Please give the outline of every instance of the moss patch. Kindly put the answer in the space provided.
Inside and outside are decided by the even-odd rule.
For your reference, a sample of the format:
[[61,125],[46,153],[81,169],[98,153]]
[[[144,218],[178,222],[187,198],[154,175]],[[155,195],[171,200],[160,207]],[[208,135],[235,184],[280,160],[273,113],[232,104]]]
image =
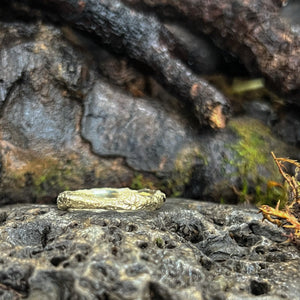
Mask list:
[[228,163],[236,167],[238,171],[236,175],[240,177],[241,184],[238,195],[241,201],[250,201],[256,203],[276,202],[282,195],[278,187],[270,188],[269,182],[281,182],[281,178],[274,163],[270,152],[278,150],[278,153],[282,154],[286,152],[286,145],[272,136],[270,129],[258,120],[243,117],[243,119],[234,119],[229,122],[228,127],[236,133],[238,138],[238,142],[230,146],[235,153],[234,159]]
[[5,179],[7,185],[14,186],[16,190],[24,189],[24,191],[30,190],[31,197],[39,201],[46,197],[55,199],[58,193],[71,188],[80,183],[75,179],[80,177],[83,170],[79,170],[75,163],[70,160],[60,160],[57,158],[47,157],[34,157],[29,160],[19,168],[15,169],[9,169],[9,175]]
[[231,147],[237,152],[237,158],[234,162],[235,166],[237,166],[241,174],[245,174],[252,173],[257,175],[257,169],[259,165],[265,165],[268,161],[272,161],[270,155],[270,151],[268,141],[272,138],[270,134],[270,130],[259,121],[254,119],[235,119],[230,122],[229,127],[235,131],[239,137],[239,141]]
[[137,190],[146,188],[151,189],[157,189],[158,187],[157,183],[155,183],[155,180],[150,178],[145,175],[141,173],[136,173],[132,180],[132,182],[130,186],[130,188]]

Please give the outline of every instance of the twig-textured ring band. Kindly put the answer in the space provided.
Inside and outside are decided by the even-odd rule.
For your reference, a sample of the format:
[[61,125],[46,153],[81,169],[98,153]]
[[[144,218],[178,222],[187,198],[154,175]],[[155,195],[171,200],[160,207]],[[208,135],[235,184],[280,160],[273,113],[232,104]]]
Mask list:
[[128,188],[96,188],[92,189],[85,189],[73,191],[65,191],[59,194],[57,200],[57,204],[58,208],[63,210],[72,209],[96,209],[119,210],[155,210],[161,207],[164,203],[166,198],[165,194],[158,190],[143,189],[139,190],[132,190]]

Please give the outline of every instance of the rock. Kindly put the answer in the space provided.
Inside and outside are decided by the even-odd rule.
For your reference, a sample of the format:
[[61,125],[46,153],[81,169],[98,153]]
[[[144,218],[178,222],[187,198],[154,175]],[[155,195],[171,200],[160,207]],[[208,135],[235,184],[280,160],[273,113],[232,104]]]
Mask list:
[[192,141],[193,133],[184,119],[179,117],[175,110],[171,108],[167,109],[163,109],[160,103],[152,99],[135,98],[125,95],[120,91],[111,89],[111,86],[103,82],[96,82],[93,89],[84,102],[84,113],[81,124],[82,128],[82,136],[91,143],[93,151],[100,156],[125,156],[128,164],[133,168],[137,170],[152,171],[171,171],[174,167],[174,161],[180,150],[186,144]]
[[[194,161],[189,173],[189,179],[185,186],[183,193],[185,197],[197,198],[196,195],[200,195],[201,199],[209,199],[212,201],[219,201],[221,200],[233,202],[240,201],[248,201],[260,202],[273,197],[275,206],[278,195],[273,194],[267,187],[269,181],[273,181],[281,182],[282,178],[275,165],[270,154],[271,151],[277,152],[284,157],[284,153],[288,153],[293,157],[299,157],[296,149],[287,145],[273,135],[271,130],[263,123],[259,120],[249,117],[244,117],[230,119],[226,129],[213,135],[209,134],[202,134],[201,141],[198,146],[198,160]],[[243,192],[238,194],[234,191],[234,187]]]
[[283,236],[283,230],[268,222],[261,222],[261,218],[256,209],[231,206],[224,206],[182,199],[167,199],[165,205],[159,210],[152,212],[81,211],[71,212],[59,211],[55,206],[37,205],[4,206],[0,210],[0,248],[2,253],[0,263],[0,287],[1,297],[5,299],[14,299],[21,296],[30,299],[93,299],[97,298],[122,299],[270,299],[297,299],[300,294],[298,268],[300,261],[299,251],[294,245],[281,243],[287,238]]
[[269,103],[263,101],[257,100],[258,101],[254,101],[246,102],[244,105],[246,112],[247,110],[247,115],[253,118],[257,119],[261,121],[269,127],[273,128],[272,127],[274,124],[279,118],[278,116],[272,107]]
[[279,121],[278,119],[278,121],[273,128],[273,131],[283,140],[287,143],[293,145],[300,145],[300,121],[299,114],[297,111],[293,110],[289,110],[282,113],[283,115]]
[[93,81],[93,71],[88,72],[89,56],[82,56],[82,48],[72,46],[64,37],[61,31],[50,25],[31,24],[27,26],[22,23],[16,22],[12,24],[1,23],[0,37],[2,40],[0,76],[1,111],[0,126],[1,177],[0,182],[1,191],[0,195],[1,203],[22,202],[49,202],[57,197],[58,193],[63,190],[104,185],[110,186],[130,183],[133,172],[124,166],[122,158],[101,159],[92,153],[88,144],[82,140],[80,133],[80,121],[82,113],[81,102]]
[[[280,181],[280,176],[269,153],[273,151],[279,155],[299,159],[298,148],[286,145],[270,131],[268,120],[272,112],[271,107],[264,111],[262,106],[249,108],[249,116],[233,117],[224,130],[214,131],[205,128],[199,129],[197,122],[189,107],[170,95],[150,74],[128,58],[112,55],[92,41],[71,30],[37,22],[27,23],[17,21],[10,23],[0,22],[0,38],[2,45],[0,52],[0,156],[0,204],[27,202],[53,203],[58,194],[65,190],[106,187],[122,187],[159,189],[168,195],[233,202],[250,200],[254,202],[268,195],[267,184],[269,180]],[[284,123],[283,128],[295,128],[297,118],[292,118],[294,126]],[[289,136],[283,131],[276,130],[276,134]],[[298,140],[294,138],[291,142],[297,146]],[[254,118],[263,119],[264,124]]]

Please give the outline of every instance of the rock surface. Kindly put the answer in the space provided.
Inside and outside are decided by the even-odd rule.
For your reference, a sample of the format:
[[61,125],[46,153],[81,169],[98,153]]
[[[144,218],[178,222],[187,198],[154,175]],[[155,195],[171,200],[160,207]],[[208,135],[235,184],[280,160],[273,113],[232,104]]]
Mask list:
[[300,294],[299,266],[300,260],[299,250],[293,245],[281,244],[285,239],[282,230],[267,222],[261,222],[261,218],[256,209],[231,206],[224,206],[182,199],[167,199],[166,203],[160,210],[152,212],[119,212],[113,211],[91,212],[83,211],[71,212],[59,211],[55,206],[37,205],[4,206],[0,210],[0,298],[5,299],[15,299],[21,297],[33,299],[180,299],[298,299]]
[[[111,86],[102,82],[96,82],[91,92],[87,97],[84,103],[84,114],[82,120],[82,136],[91,143],[93,151],[100,156],[112,155],[119,156],[125,156],[128,164],[133,168],[137,170],[152,171],[162,170],[169,171],[173,169],[176,156],[182,147],[186,144],[192,142],[193,132],[188,126],[187,122],[179,118],[174,109],[170,108],[162,109],[162,105],[157,101],[150,101],[146,99],[129,97],[116,90],[112,91]],[[166,161],[162,167],[162,160]]]
[[[189,108],[162,88],[149,72],[126,57],[113,55],[87,37],[65,26],[63,28],[38,21],[27,22],[21,21],[0,22],[0,203],[32,202],[51,203],[61,191],[104,186],[160,189],[169,195],[202,199],[238,201],[232,187],[258,198],[265,192],[269,180],[278,181],[282,180],[269,153],[273,150],[277,155],[300,159],[298,147],[289,147],[299,145],[299,132],[295,129],[299,123],[299,116],[288,114],[280,119],[281,111],[272,111],[271,117],[263,110],[263,104],[248,110],[250,115],[233,116],[223,131],[200,130],[194,116]],[[269,130],[273,125],[275,134]]]

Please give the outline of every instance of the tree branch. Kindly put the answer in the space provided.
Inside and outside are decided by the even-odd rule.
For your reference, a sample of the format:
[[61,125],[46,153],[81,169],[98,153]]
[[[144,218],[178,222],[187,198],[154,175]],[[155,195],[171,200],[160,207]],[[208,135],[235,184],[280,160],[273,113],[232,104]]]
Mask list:
[[261,73],[276,90],[297,100],[299,99],[300,91],[300,41],[299,36],[292,32],[291,27],[279,16],[279,7],[274,0],[234,0],[222,0],[218,1],[196,0],[175,1],[171,0],[122,0],[135,7],[146,7],[148,11],[150,7],[158,14],[170,17],[181,18],[185,18],[186,23],[196,31],[203,33],[208,34],[219,47],[227,50],[239,57],[248,70],[254,73]]
[[[150,66],[155,72],[157,76],[169,89],[183,100],[189,102],[201,126],[205,126],[209,125],[213,128],[221,128],[225,127],[226,120],[229,114],[229,105],[223,95],[207,82],[195,74],[180,60],[172,55],[172,47],[175,43],[172,34],[154,17],[148,16],[129,8],[119,1],[95,0],[42,0],[40,1],[28,0],[26,2],[29,6],[42,9],[43,13],[47,13],[50,17],[56,19],[59,15],[61,22],[67,22],[74,27],[91,33],[101,38],[102,42],[106,44],[112,49],[118,52],[123,51],[131,58]],[[19,2],[17,0],[10,2]]]

